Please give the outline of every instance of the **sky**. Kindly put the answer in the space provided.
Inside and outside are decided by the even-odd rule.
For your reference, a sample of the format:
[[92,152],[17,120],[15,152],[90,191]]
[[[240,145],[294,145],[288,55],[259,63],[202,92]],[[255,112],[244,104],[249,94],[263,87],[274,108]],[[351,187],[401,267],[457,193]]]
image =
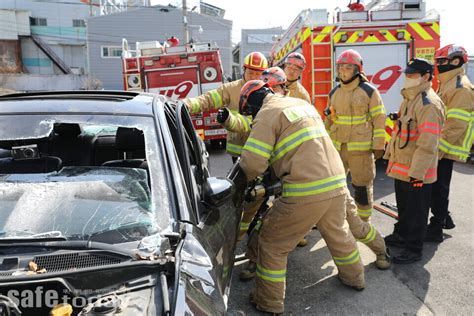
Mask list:
[[[245,0],[204,0],[210,4],[225,9],[226,11],[224,18],[233,21],[232,43],[236,43],[240,41],[241,28],[268,28],[281,26],[286,29],[300,12],[305,9],[322,9],[326,8],[331,14],[337,6],[345,9],[350,0],[328,0],[324,1],[318,0],[311,1],[305,0],[292,0],[288,1],[276,0],[271,1]],[[456,43],[465,47],[468,51],[469,55],[474,55],[474,35],[469,32],[474,32],[474,1],[470,0],[425,0],[427,6],[427,10],[435,9],[440,13],[441,45],[443,46],[452,43]],[[162,4],[166,5],[170,3],[174,5],[181,5],[181,1],[171,0],[152,0],[151,4]],[[187,0],[187,6],[191,8],[200,2],[197,0]],[[365,0],[366,4],[371,0]]]

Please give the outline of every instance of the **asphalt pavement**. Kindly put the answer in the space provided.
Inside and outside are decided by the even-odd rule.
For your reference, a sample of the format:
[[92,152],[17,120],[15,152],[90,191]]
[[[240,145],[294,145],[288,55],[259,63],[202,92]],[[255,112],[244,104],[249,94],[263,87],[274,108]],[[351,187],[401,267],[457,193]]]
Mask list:
[[[425,243],[423,259],[417,263],[406,265],[393,265],[389,270],[381,271],[374,266],[375,255],[364,245],[359,243],[362,259],[365,266],[366,287],[364,291],[357,292],[342,285],[336,276],[337,271],[325,244],[317,230],[313,230],[308,237],[309,244],[305,247],[296,249],[289,254],[285,306],[285,315],[359,315],[363,314],[378,315],[474,315],[474,165],[455,163],[451,187],[450,202],[450,210],[457,226],[452,230],[445,230],[445,239],[441,244]],[[245,262],[238,262],[234,268],[230,295],[229,310],[241,310],[247,315],[260,315],[249,302],[248,295],[254,285],[253,281],[241,282],[237,275],[245,267]],[[377,174],[374,186],[374,195],[377,203],[384,201],[395,203],[393,180],[384,174],[385,165],[381,162],[377,167]],[[211,150],[210,168],[212,176],[224,176],[231,166],[231,158],[222,150]],[[392,232],[395,220],[379,212],[374,212],[372,222],[384,236]],[[245,252],[245,240],[238,245],[237,253]],[[396,253],[396,249],[391,250]]]

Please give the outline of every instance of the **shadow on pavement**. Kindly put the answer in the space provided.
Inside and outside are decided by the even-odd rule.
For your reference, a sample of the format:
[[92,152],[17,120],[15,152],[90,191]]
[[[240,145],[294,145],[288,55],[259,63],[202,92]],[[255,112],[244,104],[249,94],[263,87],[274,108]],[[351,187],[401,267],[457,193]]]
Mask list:
[[474,166],[473,164],[469,164],[463,163],[455,162],[454,167],[454,171],[456,171],[463,174],[470,175],[474,175]]
[[[424,256],[421,261],[407,265],[393,265],[389,270],[381,271],[375,268],[373,263],[375,256],[363,245],[359,243],[366,272],[366,289],[360,293],[345,287],[337,279],[335,267],[326,246],[320,243],[321,238],[319,232],[314,230],[308,235],[308,246],[296,249],[290,253],[288,261],[287,289],[285,302],[286,310],[285,315],[364,315],[368,314],[381,315],[430,315],[434,314],[447,315],[473,315],[472,298],[472,242],[473,238],[472,196],[474,165],[455,163],[454,168],[450,205],[457,226],[454,230],[446,231],[443,244],[425,243]],[[245,267],[245,263],[238,263],[234,268],[229,310],[242,310],[247,315],[260,315],[249,302],[248,295],[254,287],[254,281],[241,282],[238,277],[239,272]],[[394,203],[394,180],[385,175],[386,161],[379,161],[377,165],[377,173],[374,185],[374,198],[379,202],[385,200]],[[382,234],[392,233],[395,220],[378,212],[374,212],[372,222]],[[212,150],[212,155],[216,158],[210,166],[219,173],[221,168],[227,171],[231,164],[231,160],[224,150]],[[240,242],[238,253],[243,253],[245,242]],[[391,255],[398,253],[396,248]]]
[[[375,258],[365,246],[359,243],[365,268],[366,287],[364,291],[358,292],[343,285],[337,277],[337,271],[330,254],[318,231],[314,229],[308,236],[308,246],[296,249],[290,253],[288,260],[285,308],[285,315],[318,315],[349,314],[353,315],[372,314],[430,314],[431,312],[424,304],[424,299],[430,284],[430,273],[423,267],[432,259],[439,245],[433,244],[426,244],[422,261],[408,265],[394,265],[388,270],[382,271],[377,269],[373,262]],[[230,309],[243,311],[247,315],[261,315],[249,302],[248,295],[254,287],[254,281],[242,282],[237,278],[239,273],[246,265],[240,264],[234,267],[233,278],[233,289]],[[243,241],[239,246],[241,253],[245,249]]]
[[[391,269],[397,279],[410,289],[414,296],[420,300],[420,303],[425,301],[426,296],[429,289],[431,277],[430,273],[424,268],[433,258],[438,249],[439,244],[433,243],[424,243],[423,256],[421,261],[405,265],[393,264]],[[394,248],[390,248],[392,256],[399,254],[401,250]]]

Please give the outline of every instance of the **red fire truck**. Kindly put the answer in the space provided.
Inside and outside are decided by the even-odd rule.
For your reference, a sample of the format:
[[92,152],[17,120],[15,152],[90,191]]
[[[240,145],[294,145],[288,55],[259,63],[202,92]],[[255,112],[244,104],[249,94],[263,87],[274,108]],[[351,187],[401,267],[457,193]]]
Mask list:
[[[158,93],[174,99],[182,99],[198,96],[221,85],[223,81],[223,72],[218,48],[213,46],[209,43],[189,44],[181,46],[163,46],[157,41],[136,43],[136,50],[129,50],[128,42],[124,39],[122,44],[123,54],[122,52],[124,89],[130,91],[142,91]],[[192,116],[194,127],[204,141],[218,142],[226,140],[226,131],[216,120],[216,109]]]
[[[302,74],[302,83],[311,95],[313,103],[321,114],[327,105],[328,95],[335,83],[335,60],[340,53],[347,49],[355,49],[362,55],[364,62],[364,69],[369,79],[379,90],[382,96],[387,112],[396,112],[401,102],[400,90],[403,84],[402,71],[411,57],[421,57],[433,61],[435,51],[440,45],[439,15],[436,11],[425,12],[425,2],[421,0],[394,0],[392,1],[373,1],[366,5],[363,11],[343,11],[339,9],[334,10],[332,23],[328,23],[328,13],[326,9],[318,10],[305,10],[301,12],[283,35],[274,45],[272,49],[273,65],[281,64],[286,56],[291,52],[298,51],[304,55],[309,65]],[[387,120],[387,133],[391,132],[392,121]],[[438,84],[434,79],[433,84]]]

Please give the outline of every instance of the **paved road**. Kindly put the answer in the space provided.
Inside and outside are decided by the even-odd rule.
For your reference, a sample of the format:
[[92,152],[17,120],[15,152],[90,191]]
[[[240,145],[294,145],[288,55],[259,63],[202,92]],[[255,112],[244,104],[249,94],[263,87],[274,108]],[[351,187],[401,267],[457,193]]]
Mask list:
[[[373,263],[375,257],[364,244],[359,244],[363,262],[366,268],[366,289],[362,292],[356,292],[341,285],[336,276],[336,270],[326,246],[316,229],[310,233],[308,246],[297,249],[290,254],[288,264],[287,287],[285,304],[286,308],[285,315],[302,315],[343,314],[358,315],[362,314],[389,315],[397,314],[442,315],[474,315],[474,192],[474,165],[456,164],[453,173],[450,207],[457,225],[455,229],[445,231],[445,241],[440,244],[426,243],[422,261],[409,265],[393,265],[391,269],[384,271],[377,270]],[[253,281],[242,283],[238,278],[238,273],[242,270],[243,264],[239,264],[234,268],[230,302],[230,309],[241,310],[247,315],[256,315],[260,314],[248,303],[248,294],[254,285]],[[395,202],[393,181],[384,175],[384,166],[379,164],[375,184],[375,197],[378,202],[384,201]],[[211,175],[224,175],[231,165],[230,157],[221,150],[211,151]],[[392,232],[394,220],[387,216],[376,212],[372,221],[382,234],[386,235]],[[244,246],[240,244],[237,251],[244,252]]]

